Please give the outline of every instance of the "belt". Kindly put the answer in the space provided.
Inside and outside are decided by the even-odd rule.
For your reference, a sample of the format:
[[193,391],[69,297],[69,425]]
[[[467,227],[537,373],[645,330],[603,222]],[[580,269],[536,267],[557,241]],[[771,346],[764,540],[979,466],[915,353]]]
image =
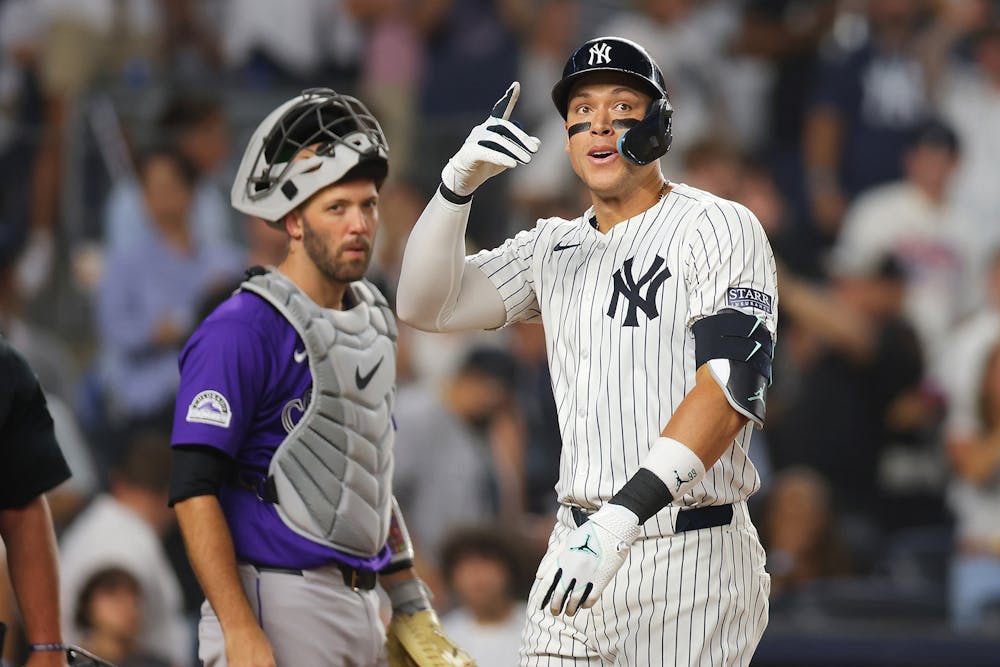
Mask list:
[[[333,563],[341,572],[345,585],[356,591],[361,590],[367,591],[374,589],[377,583],[377,573],[371,570],[359,569],[343,563]],[[298,576],[303,576],[303,570],[259,565],[252,563],[246,563],[253,567],[259,572],[267,572]]]
[[[730,524],[733,518],[733,508],[731,504],[716,505],[686,509],[681,509],[678,513],[674,532],[678,533],[726,525]],[[570,507],[575,524],[579,527],[588,520],[588,513],[577,507]]]

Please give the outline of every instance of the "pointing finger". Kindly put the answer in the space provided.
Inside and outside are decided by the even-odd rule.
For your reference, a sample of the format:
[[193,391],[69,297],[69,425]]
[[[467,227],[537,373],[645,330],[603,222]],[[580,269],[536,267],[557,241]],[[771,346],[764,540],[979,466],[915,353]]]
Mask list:
[[514,81],[507,90],[503,97],[498,100],[494,106],[491,113],[491,117],[501,118],[505,120],[509,119],[511,113],[519,97],[520,91],[520,85],[518,81]]

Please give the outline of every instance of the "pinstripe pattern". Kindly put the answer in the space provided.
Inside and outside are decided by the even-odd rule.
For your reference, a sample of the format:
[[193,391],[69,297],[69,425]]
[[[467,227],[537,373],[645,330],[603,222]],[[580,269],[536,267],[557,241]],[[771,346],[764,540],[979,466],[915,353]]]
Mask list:
[[[690,327],[696,320],[736,306],[726,300],[729,287],[753,288],[772,297],[771,312],[744,305],[738,309],[761,318],[773,337],[776,327],[776,270],[770,246],[757,220],[747,208],[682,184],[674,184],[668,195],[642,214],[619,223],[604,235],[588,224],[592,210],[574,220],[546,219],[497,248],[466,258],[489,277],[505,302],[508,322],[544,320],[548,355],[563,444],[557,492],[560,503],[590,509],[601,507],[636,471],[652,443],[695,382],[695,343]],[[717,528],[670,536],[678,507],[667,507],[648,521],[627,562],[593,611],[559,619],[537,610],[542,591],[532,591],[534,608],[524,634],[525,665],[574,664],[746,665],[765,627],[767,575],[763,571],[763,553],[748,517],[741,529]],[[752,428],[748,424],[699,484],[674,504],[687,507],[732,503],[739,505],[759,488],[760,480],[747,455]],[[549,549],[570,527],[561,523],[554,530]],[[662,281],[654,296],[649,286]]]
[[[528,619],[522,636],[521,667],[557,667],[571,665],[670,665],[674,667],[732,667],[748,665],[767,623],[767,600],[771,582],[764,569],[764,553],[743,502],[735,504],[736,511],[732,525],[660,537],[640,539],[633,547],[625,564],[593,609],[580,611],[575,617],[553,616],[539,607],[545,591],[540,579],[536,579],[528,600]],[[550,548],[575,527],[568,511],[562,508],[550,541]]]
[[[549,361],[564,447],[556,489],[560,502],[593,509],[609,499],[633,473],[681,400],[695,384],[695,346],[690,324],[727,307],[726,294],[728,287],[750,287],[776,297],[776,271],[769,244],[754,216],[745,207],[677,183],[670,193],[650,209],[602,234],[585,222],[590,212],[575,220],[549,219],[507,241],[503,246],[467,258],[482,269],[497,287],[507,308],[508,321],[539,321],[544,314]],[[679,501],[686,506],[727,503],[746,499],[759,488],[759,478],[746,454],[752,428],[748,425],[699,485]],[[623,326],[628,303],[620,298],[614,318],[606,315],[615,290],[613,276],[632,257],[632,274],[637,280],[660,256],[671,273],[656,296],[657,317],[650,320],[640,310],[636,327]],[[776,298],[772,313],[750,308],[740,309],[761,317],[772,335],[776,328]],[[580,245],[554,252],[556,245]]]

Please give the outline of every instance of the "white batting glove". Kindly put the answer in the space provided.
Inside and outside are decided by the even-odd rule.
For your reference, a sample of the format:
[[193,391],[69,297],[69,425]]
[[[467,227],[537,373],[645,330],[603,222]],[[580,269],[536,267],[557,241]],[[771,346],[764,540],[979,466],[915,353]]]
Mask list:
[[518,99],[520,90],[519,82],[514,81],[503,97],[496,103],[490,116],[486,121],[473,129],[463,145],[444,167],[441,175],[443,184],[454,193],[464,197],[472,194],[483,182],[507,169],[515,167],[518,163],[527,164],[540,145],[540,140],[526,133],[508,119]]
[[543,581],[550,582],[541,608],[548,606],[553,615],[558,615],[565,609],[566,615],[573,616],[579,608],[591,608],[624,562],[632,545],[639,535],[639,520],[635,513],[620,505],[608,503],[592,515],[587,522],[578,527],[563,540],[558,555],[543,576]]

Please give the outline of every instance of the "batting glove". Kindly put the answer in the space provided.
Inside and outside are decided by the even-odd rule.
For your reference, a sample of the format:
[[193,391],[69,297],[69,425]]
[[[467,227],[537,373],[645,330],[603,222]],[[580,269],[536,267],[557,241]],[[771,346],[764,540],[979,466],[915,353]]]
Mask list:
[[620,505],[607,503],[564,539],[557,556],[543,576],[543,581],[551,582],[542,603],[542,610],[547,605],[553,615],[559,615],[564,609],[567,616],[574,616],[579,608],[591,608],[624,562],[631,546],[639,535],[639,520],[635,513]]
[[442,170],[442,181],[446,188],[463,197],[469,196],[485,181],[507,169],[515,167],[518,163],[527,164],[540,145],[540,140],[526,133],[508,119],[518,99],[520,90],[519,82],[514,81],[503,97],[496,103],[490,116],[486,121],[473,129],[463,145]]

